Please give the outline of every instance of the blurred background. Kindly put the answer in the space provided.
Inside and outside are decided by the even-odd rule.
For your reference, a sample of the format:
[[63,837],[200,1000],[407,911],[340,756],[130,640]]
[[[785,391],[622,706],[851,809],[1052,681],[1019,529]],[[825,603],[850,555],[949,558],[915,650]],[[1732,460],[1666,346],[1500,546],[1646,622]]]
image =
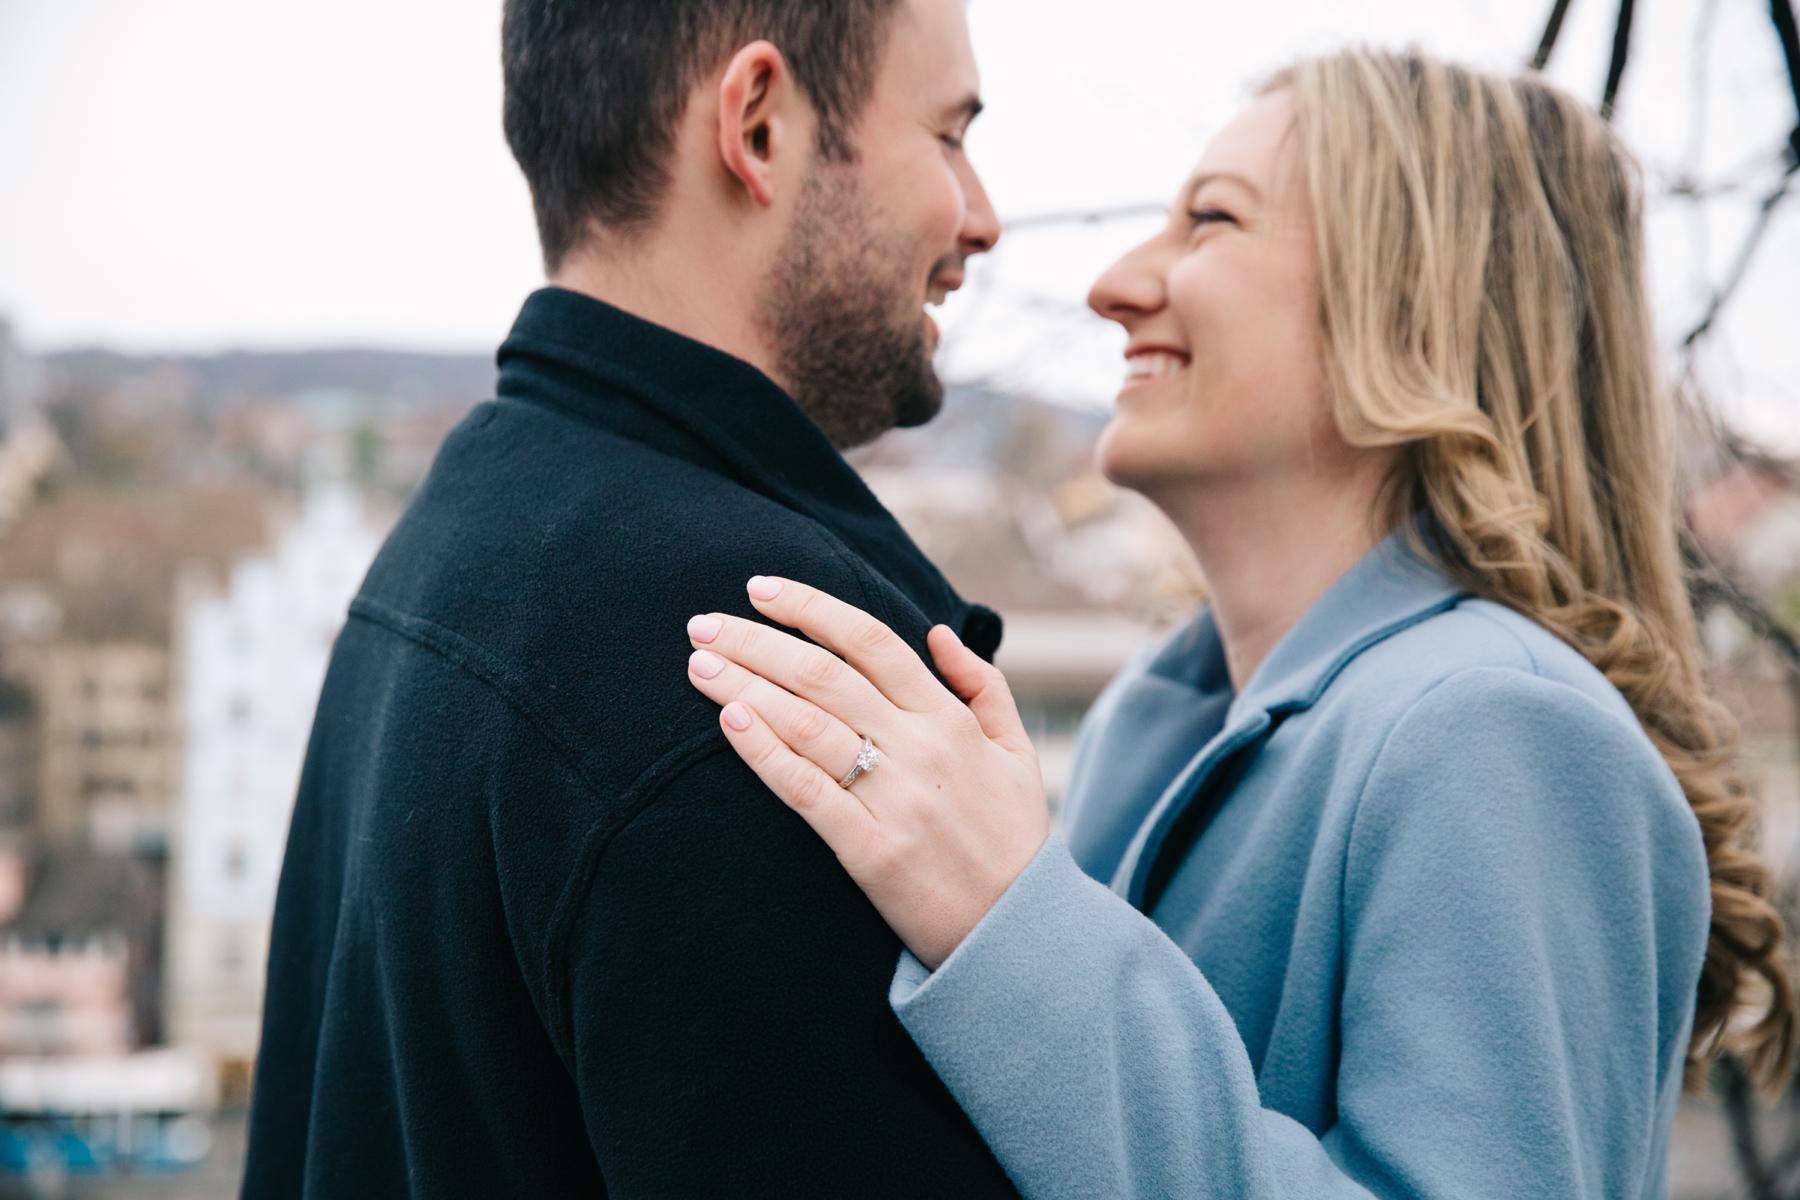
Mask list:
[[[492,351],[540,274],[528,197],[499,131],[498,0],[164,0],[0,0],[0,1197],[222,1197],[236,1194],[274,887],[312,708],[345,604],[446,431],[493,388]],[[1160,517],[1096,476],[1089,455],[1119,381],[1123,335],[1085,311],[1086,288],[1107,263],[1150,232],[1204,144],[1264,76],[1293,56],[1350,41],[1407,44],[1509,71],[1546,56],[1549,76],[1612,114],[1647,169],[1654,287],[1670,370],[1694,403],[1687,453],[1696,596],[1724,695],[1739,712],[1789,913],[1800,881],[1800,476],[1800,93],[1782,49],[1794,30],[1791,0],[1271,0],[1243,6],[1217,0],[973,0],[969,10],[988,106],[968,145],[1009,231],[940,317],[950,401],[941,420],[859,451],[857,465],[962,592],[1007,614],[1007,667],[1059,790],[1076,721],[1103,682],[1143,640],[1193,606],[1192,563]],[[1800,1196],[1800,1116],[1789,1101],[1758,1105],[1728,1065],[1677,1120],[1673,1194],[1681,1198]]]

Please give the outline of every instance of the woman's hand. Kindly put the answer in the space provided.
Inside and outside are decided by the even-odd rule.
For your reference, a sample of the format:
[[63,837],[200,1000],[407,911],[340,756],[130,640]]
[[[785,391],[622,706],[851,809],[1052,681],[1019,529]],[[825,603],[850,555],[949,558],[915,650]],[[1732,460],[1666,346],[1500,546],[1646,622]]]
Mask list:
[[[790,580],[756,577],[747,586],[753,605],[772,621],[804,632],[817,646],[755,622],[714,613],[690,620],[690,681],[723,707],[720,724],[732,746],[773,792],[808,821],[908,947],[934,971],[990,909],[1041,848],[1048,834],[1047,806],[1038,763],[1002,674],[969,650],[944,625],[931,629],[927,642],[948,691],[900,638],[875,618],[822,592]],[[857,762],[866,736],[880,753],[881,764],[840,787]]]

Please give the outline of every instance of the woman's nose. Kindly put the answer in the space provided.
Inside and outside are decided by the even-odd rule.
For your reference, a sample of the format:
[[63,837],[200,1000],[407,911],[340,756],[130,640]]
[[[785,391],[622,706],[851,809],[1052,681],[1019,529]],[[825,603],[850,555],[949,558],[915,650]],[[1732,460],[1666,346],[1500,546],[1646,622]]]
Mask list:
[[1161,275],[1156,268],[1151,243],[1147,242],[1127,253],[1100,275],[1091,288],[1088,297],[1088,306],[1102,317],[1124,324],[1135,318],[1157,311],[1163,305],[1164,287]]

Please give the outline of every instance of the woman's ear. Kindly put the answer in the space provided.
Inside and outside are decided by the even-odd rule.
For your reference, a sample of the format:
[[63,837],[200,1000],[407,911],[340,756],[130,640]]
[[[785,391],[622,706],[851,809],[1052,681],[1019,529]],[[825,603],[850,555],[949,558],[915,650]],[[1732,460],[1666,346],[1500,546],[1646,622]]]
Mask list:
[[727,66],[720,83],[718,127],[720,158],[754,203],[767,207],[774,202],[778,165],[783,166],[796,149],[797,102],[801,99],[781,52],[769,41],[756,41],[741,48]]

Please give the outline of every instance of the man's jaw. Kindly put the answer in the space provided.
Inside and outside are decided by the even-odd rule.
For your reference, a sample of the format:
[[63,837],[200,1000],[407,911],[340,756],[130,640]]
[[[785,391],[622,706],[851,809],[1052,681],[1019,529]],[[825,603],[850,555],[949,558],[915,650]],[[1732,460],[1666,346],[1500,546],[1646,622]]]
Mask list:
[[[953,261],[948,264],[941,264],[928,281],[925,304],[927,308],[941,307],[951,293],[959,289],[965,283],[960,264]],[[924,320],[928,349],[935,350],[940,338],[940,330],[933,316],[926,311]]]

